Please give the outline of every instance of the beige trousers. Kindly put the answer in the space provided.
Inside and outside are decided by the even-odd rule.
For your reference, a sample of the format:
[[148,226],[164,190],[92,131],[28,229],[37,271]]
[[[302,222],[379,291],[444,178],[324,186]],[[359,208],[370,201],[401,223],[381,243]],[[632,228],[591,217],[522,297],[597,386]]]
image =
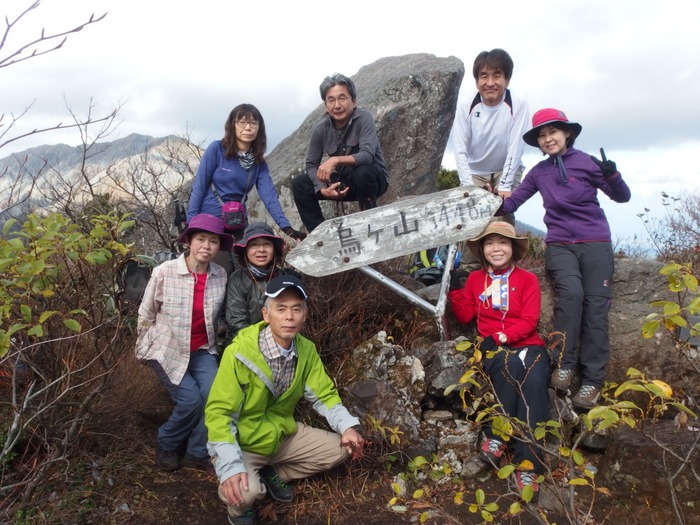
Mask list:
[[242,514],[258,500],[264,499],[267,490],[260,479],[259,470],[266,465],[273,465],[280,479],[286,482],[291,480],[304,478],[330,469],[338,465],[350,457],[345,448],[340,445],[341,439],[338,434],[315,428],[297,422],[297,432],[285,439],[277,453],[272,456],[265,456],[243,451],[243,459],[248,475],[249,490],[244,494],[245,500],[244,504],[239,506],[230,504],[223,496],[219,489],[219,498],[226,503],[229,515],[234,517]]
[[[474,256],[468,249],[466,241],[461,244],[462,257],[460,265],[462,269],[470,272],[481,268],[481,263],[480,259]],[[503,172],[501,171],[488,175],[471,175],[473,183],[476,186],[485,189],[487,184],[490,184],[492,189],[497,189],[499,185]],[[519,169],[515,174],[513,184],[511,191],[514,191],[519,185],[522,179],[523,169]],[[510,214],[497,218],[515,226],[515,219],[514,214]]]

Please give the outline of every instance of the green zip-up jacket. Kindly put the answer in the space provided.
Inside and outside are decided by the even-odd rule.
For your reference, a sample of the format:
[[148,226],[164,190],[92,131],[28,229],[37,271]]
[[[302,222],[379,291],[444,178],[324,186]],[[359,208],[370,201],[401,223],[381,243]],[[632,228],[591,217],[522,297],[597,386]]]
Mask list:
[[217,475],[221,483],[236,474],[246,472],[242,457],[241,450],[267,456],[275,455],[285,437],[295,433],[297,426],[293,416],[296,405],[302,397],[313,403],[313,408],[328,421],[329,426],[339,434],[351,427],[359,424],[359,420],[350,414],[342,404],[340,397],[331,379],[327,374],[314,344],[299,334],[295,339],[297,360],[294,378],[288,390],[277,398],[273,395],[274,383],[271,371],[258,345],[259,332],[268,325],[263,321],[240,330],[233,342],[227,347],[209,395],[205,410],[205,421],[208,431],[208,450],[215,462]]

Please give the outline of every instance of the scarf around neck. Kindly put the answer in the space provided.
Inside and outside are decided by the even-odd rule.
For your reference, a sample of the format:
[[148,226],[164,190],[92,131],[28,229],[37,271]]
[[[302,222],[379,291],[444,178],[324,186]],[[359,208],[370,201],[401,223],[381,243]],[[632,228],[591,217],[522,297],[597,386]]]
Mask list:
[[485,288],[479,298],[484,303],[488,298],[491,297],[491,305],[493,309],[500,310],[508,310],[509,288],[508,278],[516,266],[511,266],[507,271],[501,274],[495,274],[493,270],[489,269],[487,273],[492,280],[491,284]]
[[254,156],[250,150],[244,153],[242,152],[237,152],[237,157],[239,162],[243,169],[247,171],[251,168],[254,163]]
[[561,154],[554,157],[554,164],[558,167],[559,173],[561,179],[564,184],[568,184],[568,177]]
[[272,275],[274,271],[274,264],[269,264],[267,267],[263,268],[254,265],[248,262],[247,265],[248,270],[255,280],[268,280]]

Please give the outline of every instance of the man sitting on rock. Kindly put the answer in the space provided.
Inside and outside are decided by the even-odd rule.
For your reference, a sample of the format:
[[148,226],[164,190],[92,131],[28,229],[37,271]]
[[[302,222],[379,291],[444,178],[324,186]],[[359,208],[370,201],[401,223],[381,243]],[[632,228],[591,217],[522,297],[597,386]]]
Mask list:
[[388,189],[388,175],[376,130],[374,119],[369,111],[357,107],[355,85],[351,79],[341,74],[335,74],[324,79],[320,86],[320,93],[325,105],[326,112],[313,128],[306,160],[306,173],[298,176],[292,181],[292,190],[295,202],[302,221],[309,233],[325,220],[318,200],[357,201],[360,211],[376,207],[376,201]]
[[[205,408],[205,420],[209,437],[208,448],[220,482],[218,495],[227,504],[229,523],[237,525],[255,524],[257,518],[251,506],[268,492],[273,499],[284,502],[293,501],[293,491],[287,482],[309,476],[336,466],[348,458],[361,456],[365,441],[357,431],[359,422],[343,405],[332,380],[327,374],[314,344],[299,334],[307,314],[307,290],[302,281],[292,275],[279,275],[268,282],[262,312],[264,320],[241,330],[225,352]],[[334,432],[309,427],[294,420],[295,407],[302,397],[313,403],[314,409],[325,418]]]

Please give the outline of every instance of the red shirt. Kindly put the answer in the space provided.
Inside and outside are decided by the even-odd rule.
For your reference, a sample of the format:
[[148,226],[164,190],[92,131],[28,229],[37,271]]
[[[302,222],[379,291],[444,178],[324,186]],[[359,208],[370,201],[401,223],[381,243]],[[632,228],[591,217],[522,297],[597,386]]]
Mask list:
[[202,347],[208,347],[209,344],[204,313],[204,296],[207,277],[207,273],[202,274],[196,274],[193,296],[192,323],[191,334],[190,351],[195,351]]
[[517,267],[511,273],[508,279],[508,310],[500,310],[492,308],[490,297],[482,301],[478,298],[493,281],[484,269],[476,270],[469,275],[463,289],[450,291],[448,295],[453,313],[460,323],[468,323],[476,318],[476,328],[481,337],[493,336],[498,344],[498,331],[507,335],[507,347],[517,347],[535,345],[544,346],[544,342],[537,332],[540,312],[541,296],[538,278],[532,273]]

